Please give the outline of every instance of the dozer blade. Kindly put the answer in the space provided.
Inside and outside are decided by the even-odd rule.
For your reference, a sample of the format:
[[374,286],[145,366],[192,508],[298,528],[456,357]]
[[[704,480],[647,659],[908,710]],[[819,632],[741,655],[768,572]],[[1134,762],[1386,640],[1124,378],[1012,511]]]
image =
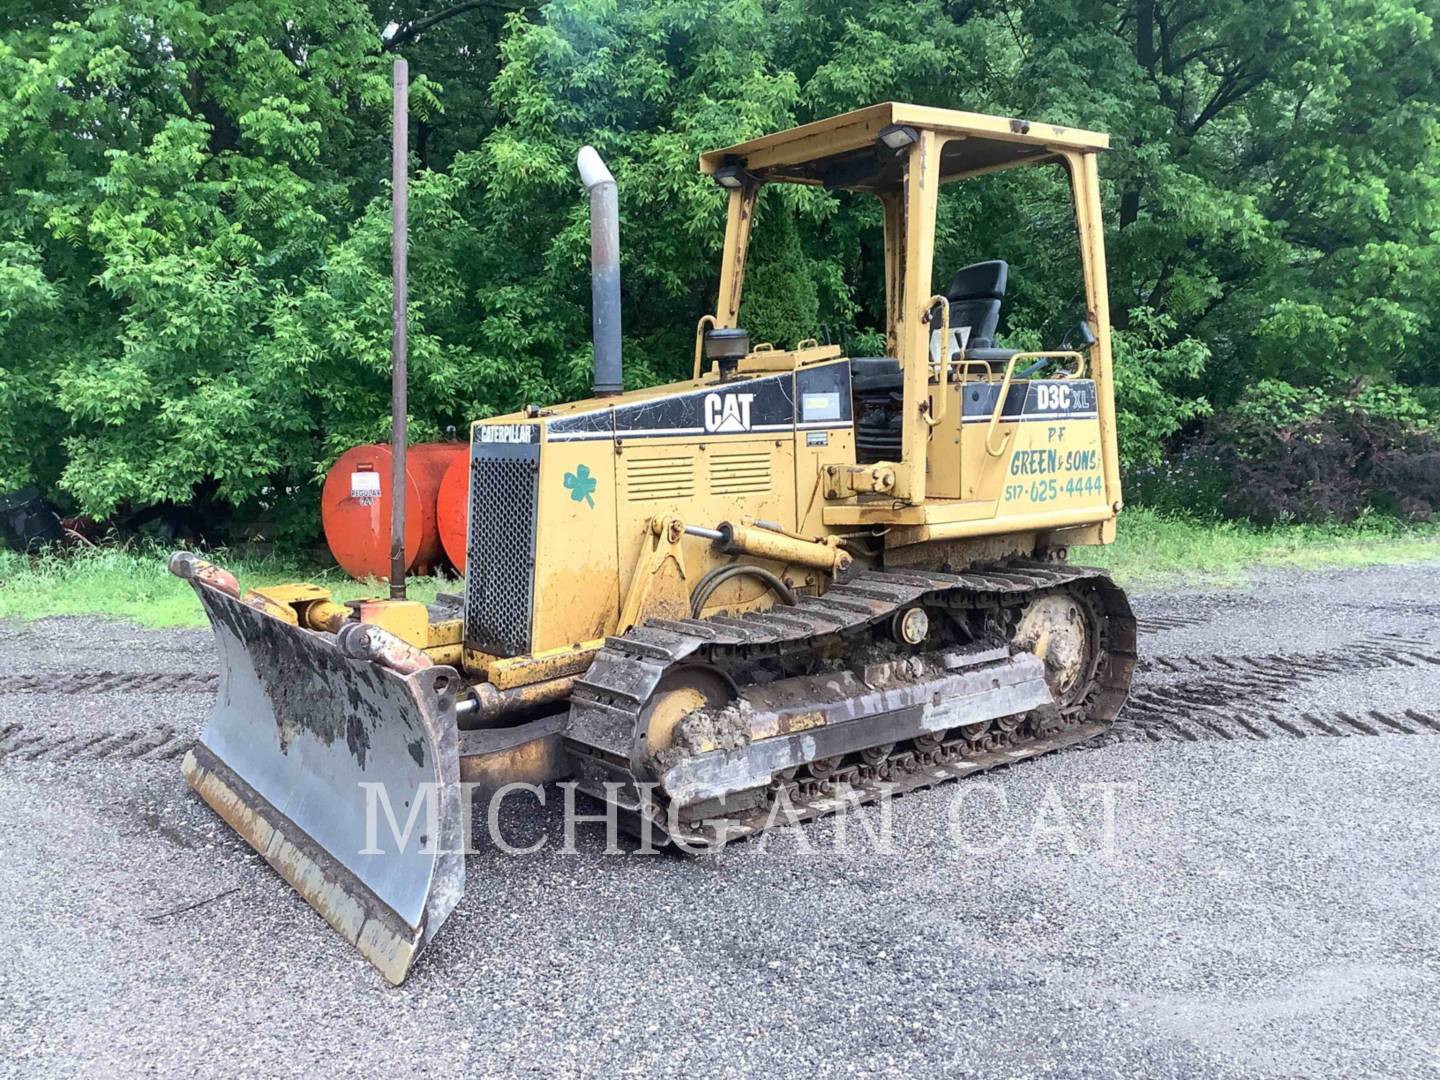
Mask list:
[[398,985],[464,893],[464,840],[454,704],[459,678],[451,667],[433,667],[407,675],[340,654],[334,637],[295,627],[197,579],[192,581],[214,630],[220,660],[218,696],[211,721],[181,767],[188,782],[241,836],[392,983]]

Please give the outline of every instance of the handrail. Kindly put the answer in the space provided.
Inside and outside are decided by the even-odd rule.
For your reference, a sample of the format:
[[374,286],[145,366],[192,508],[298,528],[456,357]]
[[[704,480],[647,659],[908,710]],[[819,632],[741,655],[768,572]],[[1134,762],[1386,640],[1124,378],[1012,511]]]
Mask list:
[[[990,362],[968,358],[962,354],[951,362],[959,373],[957,381],[961,383],[968,381],[971,368],[979,368],[987,376],[990,372]],[[977,379],[976,381],[985,381]]]
[[937,426],[945,417],[948,406],[948,374],[950,363],[950,308],[948,298],[937,294],[927,303],[924,320],[927,324],[931,318],[930,313],[937,304],[941,309],[941,355],[938,366],[939,391],[938,395],[939,407],[937,412],[933,403],[935,399],[927,397],[921,416],[930,428]]
[[695,339],[694,358],[692,380],[699,381],[701,375],[704,335],[707,328],[714,328],[718,325],[715,315],[707,314],[701,316],[697,323]]
[[993,444],[993,436],[999,422],[1012,380],[1015,364],[1024,354],[1016,353],[1007,363],[993,412],[986,430],[986,449],[989,456],[998,457],[1003,453],[1014,433],[1013,429],[1007,432],[998,449]]
[[1036,359],[1072,358],[1077,362],[1075,371],[1055,376],[1061,379],[1080,378],[1085,370],[1085,358],[1082,353],[1071,350],[1020,352],[1015,354],[1008,360],[994,410],[986,430],[986,450],[992,456],[1001,456],[1014,432],[1008,432],[998,448],[993,444],[993,436],[998,425],[1013,377],[1014,370],[1018,361]]
[[[1076,369],[1072,372],[1064,372],[1053,377],[1060,379],[1071,379],[1083,377],[1086,365],[1084,354],[1073,351],[1054,351],[1052,352],[1025,352],[1016,354],[1015,359],[1050,359],[1063,357],[1074,358],[1076,362]],[[992,361],[971,358],[961,351],[950,362],[953,371],[952,380],[959,382],[968,381],[972,370],[978,368],[982,373],[989,375]]]

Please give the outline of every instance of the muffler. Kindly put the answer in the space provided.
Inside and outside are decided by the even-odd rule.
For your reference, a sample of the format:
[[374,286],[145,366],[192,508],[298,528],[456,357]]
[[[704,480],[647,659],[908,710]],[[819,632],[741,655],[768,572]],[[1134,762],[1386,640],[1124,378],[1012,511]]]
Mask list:
[[591,208],[592,310],[594,354],[594,397],[616,396],[623,391],[621,337],[618,195],[615,179],[594,148],[587,144],[578,153],[577,165],[582,181],[590,192]]

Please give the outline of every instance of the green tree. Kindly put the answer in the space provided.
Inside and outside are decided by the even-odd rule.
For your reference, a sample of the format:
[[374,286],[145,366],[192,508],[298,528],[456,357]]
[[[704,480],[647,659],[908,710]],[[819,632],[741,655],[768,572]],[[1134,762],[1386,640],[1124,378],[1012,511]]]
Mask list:
[[[389,307],[388,117],[390,56],[406,54],[415,70],[411,296],[412,413],[417,438],[505,409],[585,394],[590,368],[587,222],[573,156],[593,142],[620,180],[627,383],[650,384],[688,371],[695,319],[713,306],[725,199],[694,167],[699,152],[887,98],[1043,119],[1113,132],[1102,170],[1126,455],[1153,462],[1168,439],[1266,379],[1336,397],[1357,381],[1433,414],[1439,392],[1433,363],[1440,288],[1436,0],[979,0],[551,0],[487,0],[430,6],[339,0],[296,5],[163,0],[143,5],[91,1],[32,5],[12,15],[0,45],[0,488],[35,481],[92,513],[204,495],[253,515],[257,503],[284,505],[312,531],[318,476],[345,446],[387,435]],[[859,350],[874,347],[884,308],[880,217],[873,200],[814,189],[766,193],[745,314],[759,334],[790,342],[827,328]],[[1072,217],[1059,170],[1031,169],[951,187],[941,198],[936,278],[977,259],[1006,257],[1013,271],[1000,335],[1014,344],[1055,346],[1082,308]]]
[[1263,0],[1136,0],[1130,3],[1048,0],[1021,7],[1023,32],[1031,41],[1016,71],[1025,109],[1116,132],[1118,147],[1104,168],[1113,185],[1111,305],[1118,312],[1159,311],[1172,321],[1167,340],[1204,340],[1213,357],[1204,380],[1190,384],[1220,405],[1230,403],[1256,379],[1278,377],[1309,385],[1338,385],[1360,372],[1436,385],[1421,361],[1435,346],[1438,149],[1436,65],[1440,60],[1432,0]]
[[[315,436],[355,379],[357,358],[296,347],[295,321],[304,289],[330,272],[325,255],[379,188],[374,162],[389,85],[366,7],[348,2],[307,5],[303,16],[280,4],[216,5],[172,3],[63,8],[52,26],[35,14],[29,27],[7,35],[0,49],[6,95],[0,105],[0,230],[4,231],[6,346],[0,359],[7,391],[3,423],[17,453],[8,454],[1,483],[56,480],[83,508],[102,515],[123,504],[190,499],[198,484],[212,485],[223,501],[242,502],[281,477],[314,470]],[[334,399],[316,398],[319,388],[332,388]]]

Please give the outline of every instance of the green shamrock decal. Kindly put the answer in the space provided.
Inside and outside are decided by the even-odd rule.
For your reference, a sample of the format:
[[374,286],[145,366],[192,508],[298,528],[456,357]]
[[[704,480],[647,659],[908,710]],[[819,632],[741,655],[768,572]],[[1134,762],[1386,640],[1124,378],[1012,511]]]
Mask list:
[[563,479],[564,485],[571,493],[572,501],[578,502],[584,500],[591,509],[595,506],[593,495],[597,487],[597,479],[591,475],[588,466],[581,464],[574,473],[566,473]]

